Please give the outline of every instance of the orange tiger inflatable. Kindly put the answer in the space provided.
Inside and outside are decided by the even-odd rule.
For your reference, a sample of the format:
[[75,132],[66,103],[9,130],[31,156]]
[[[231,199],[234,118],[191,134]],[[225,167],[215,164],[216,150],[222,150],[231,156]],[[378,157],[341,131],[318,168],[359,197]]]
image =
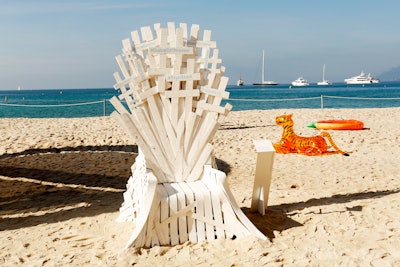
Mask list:
[[[273,144],[277,153],[287,154],[285,153],[297,153],[306,155],[311,156],[329,154],[335,154],[339,153],[346,156],[349,156],[349,154],[339,149],[328,132],[321,132],[320,136],[305,137],[296,135],[294,131],[294,123],[292,119],[293,114],[283,115],[276,117],[276,124],[283,127],[283,132],[282,137],[279,143]],[[329,142],[336,151],[328,151],[328,145],[325,139],[326,137]]]

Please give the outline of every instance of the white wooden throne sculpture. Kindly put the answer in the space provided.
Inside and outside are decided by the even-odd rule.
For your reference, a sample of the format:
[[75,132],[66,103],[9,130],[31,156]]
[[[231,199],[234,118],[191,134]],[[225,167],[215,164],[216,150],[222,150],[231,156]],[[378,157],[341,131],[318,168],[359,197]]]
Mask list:
[[187,24],[180,24],[178,28],[172,23],[168,23],[166,29],[155,23],[154,28],[144,27],[131,33],[131,39],[123,40],[122,54],[116,57],[123,76],[115,72],[116,88],[121,93],[118,98],[114,97],[110,100],[116,110],[112,114],[131,136],[139,147],[139,152],[132,169],[132,175],[129,179],[118,221],[132,221],[134,225],[132,236],[127,246],[142,247],[150,247],[156,245],[176,245],[187,241],[196,242],[218,238],[230,238],[254,235],[262,239],[267,239],[248,219],[238,206],[225,180],[226,175],[215,168],[211,140],[231,108],[229,104],[221,107],[221,100],[229,97],[229,93],[225,91],[228,81],[218,55],[215,42],[211,40],[211,32],[205,29],[203,39],[199,38],[200,30],[198,25],[192,25],[188,36]]

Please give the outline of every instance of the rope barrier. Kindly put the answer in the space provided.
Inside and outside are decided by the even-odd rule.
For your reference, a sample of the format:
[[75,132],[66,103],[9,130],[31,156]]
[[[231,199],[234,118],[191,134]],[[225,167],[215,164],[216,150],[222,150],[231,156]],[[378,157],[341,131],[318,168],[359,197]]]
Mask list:
[[105,101],[96,101],[94,102],[88,102],[80,103],[66,104],[48,105],[36,105],[34,104],[32,105],[16,104],[0,103],[0,106],[5,106],[22,107],[27,107],[40,108],[49,107],[47,108],[52,108],[72,106],[76,106],[87,105],[103,103]]
[[323,95],[323,97],[328,98],[345,99],[363,100],[400,100],[400,98],[369,98],[353,97],[349,97],[335,96],[331,96]]
[[[295,98],[277,99],[260,99],[238,98],[231,98],[226,101],[232,101],[255,102],[271,102],[294,101],[302,101],[320,99],[321,103],[321,109],[325,108],[324,107],[324,98],[348,99],[353,100],[371,100],[375,101],[386,100],[400,100],[400,98],[372,98],[352,97],[336,96],[322,95],[318,97]],[[103,115],[106,116],[106,104],[109,100],[103,99],[105,100],[98,101],[78,103],[66,104],[47,105],[41,104],[37,105],[37,104],[28,105],[30,104],[18,104],[0,103],[0,106],[17,107],[41,108],[56,108],[60,107],[79,106],[97,104],[103,103]]]
[[238,101],[256,102],[264,102],[287,101],[300,101],[305,100],[320,99],[320,97],[310,97],[308,98],[299,98],[281,99],[253,99],[235,98],[229,98],[229,100]]

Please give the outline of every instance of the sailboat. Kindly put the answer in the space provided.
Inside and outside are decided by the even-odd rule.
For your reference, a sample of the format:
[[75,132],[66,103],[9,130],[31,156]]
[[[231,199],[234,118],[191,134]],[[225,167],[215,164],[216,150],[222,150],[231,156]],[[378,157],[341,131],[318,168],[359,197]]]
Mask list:
[[244,81],[242,79],[240,75],[238,82],[237,80],[237,86],[243,86],[244,85]]
[[264,78],[264,51],[263,49],[262,58],[262,78],[261,83],[253,83],[253,85],[259,86],[263,86],[278,85],[278,83],[274,81],[265,81]]
[[325,63],[323,66],[323,73],[322,80],[321,82],[317,82],[317,85],[329,85],[333,84],[328,80],[325,80]]

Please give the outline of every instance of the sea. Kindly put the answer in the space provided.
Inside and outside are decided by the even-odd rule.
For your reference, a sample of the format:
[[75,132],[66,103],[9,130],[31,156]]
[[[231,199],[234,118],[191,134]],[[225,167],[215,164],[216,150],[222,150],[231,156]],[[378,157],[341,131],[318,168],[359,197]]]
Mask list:
[[[222,106],[228,101],[233,107],[233,111],[248,110],[288,109],[307,108],[371,108],[400,107],[400,81],[398,82],[381,82],[377,84],[359,85],[349,85],[342,83],[336,83],[326,86],[311,85],[304,87],[292,87],[288,84],[282,84],[274,86],[262,86],[246,85],[242,86],[228,85],[226,89],[230,94],[230,98],[223,101]],[[37,89],[31,90],[0,90],[0,118],[72,118],[98,116],[108,116],[114,109],[109,100],[112,96],[117,96],[118,92],[112,88],[95,88],[91,89],[51,89],[41,90]]]

